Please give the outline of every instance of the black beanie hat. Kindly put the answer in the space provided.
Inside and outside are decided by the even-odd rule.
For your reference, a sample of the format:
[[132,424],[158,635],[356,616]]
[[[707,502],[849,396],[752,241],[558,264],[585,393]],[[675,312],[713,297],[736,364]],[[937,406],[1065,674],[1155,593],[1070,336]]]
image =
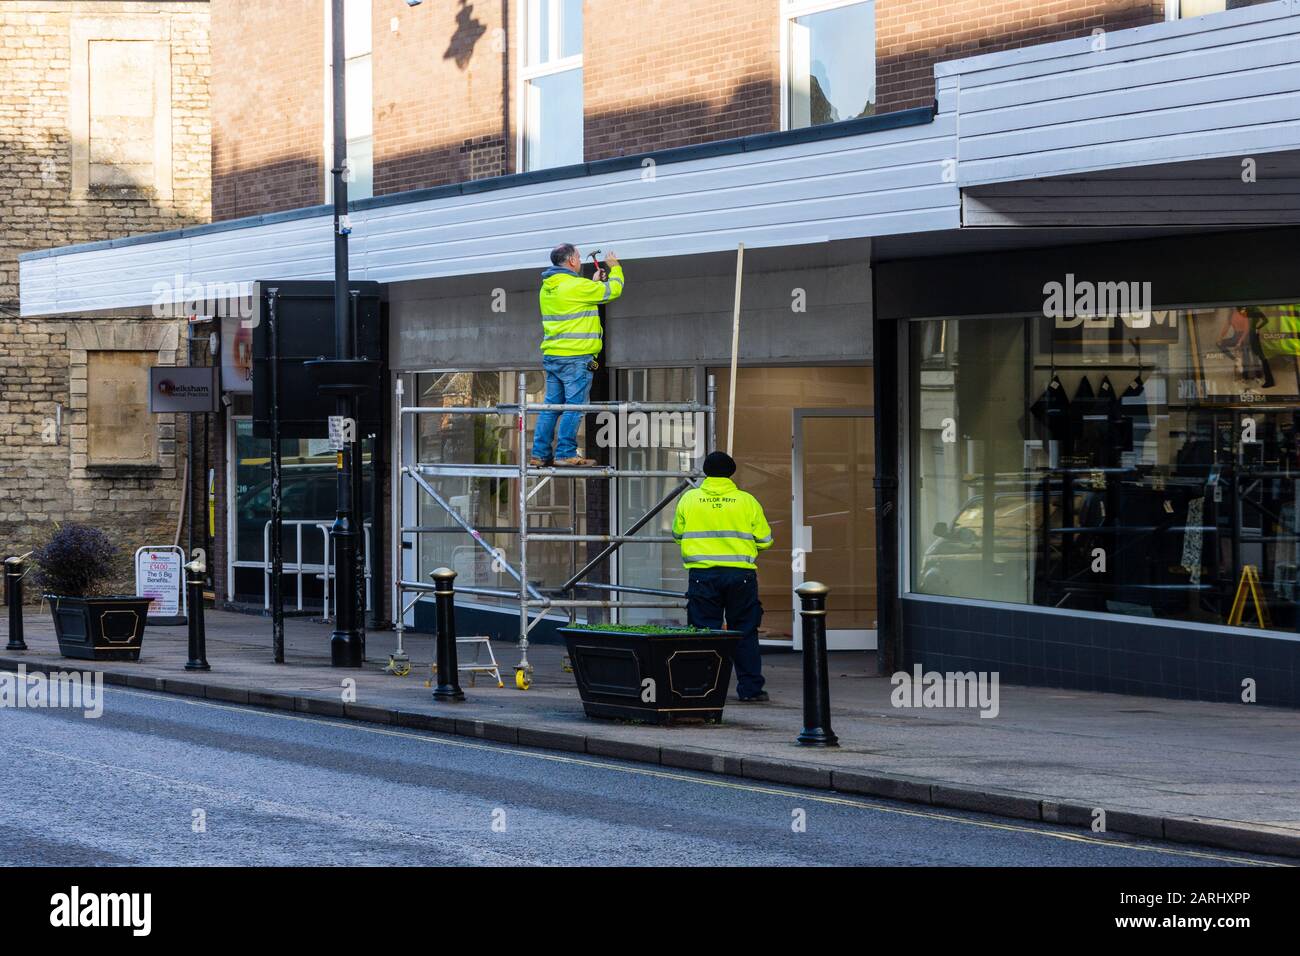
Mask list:
[[716,451],[706,456],[702,465],[702,470],[707,477],[729,478],[736,473],[737,467],[735,460],[724,452]]

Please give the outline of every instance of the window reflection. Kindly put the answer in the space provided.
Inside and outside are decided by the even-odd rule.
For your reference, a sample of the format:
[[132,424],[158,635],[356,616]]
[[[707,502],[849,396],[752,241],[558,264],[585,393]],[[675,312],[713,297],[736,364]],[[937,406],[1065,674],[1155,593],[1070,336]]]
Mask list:
[[1296,412],[1300,405],[1300,304],[1235,304],[1220,307],[1099,317],[934,320],[912,324],[912,588],[918,592],[1227,625],[1294,629],[1300,535],[1296,504],[1300,481]]
[[[873,2],[853,2],[845,5],[791,17],[788,22],[788,126],[793,129],[850,119],[873,114],[875,98],[875,15]],[[796,13],[806,4],[792,3],[789,12]]]
[[[417,460],[423,464],[518,465],[518,435],[514,414],[471,414],[418,415]],[[458,572],[457,585],[518,590],[518,583],[459,527],[441,506],[424,492],[408,485],[416,505],[419,526],[444,530],[418,535],[418,579],[428,583],[431,571],[444,565]],[[512,566],[518,568],[519,534],[499,530],[519,527],[516,477],[426,476],[427,481],[464,521],[483,532],[483,540]],[[420,407],[483,407],[516,402],[517,372],[444,372],[417,374],[416,389]],[[582,533],[586,525],[585,481],[553,480],[538,484],[528,503],[530,529]],[[572,573],[572,546],[556,542],[535,542],[529,546],[528,579],[539,587],[556,587]],[[525,373],[529,401],[541,402],[545,386],[540,370]],[[517,607],[517,600],[475,595],[473,602]],[[528,443],[537,416],[528,418]]]

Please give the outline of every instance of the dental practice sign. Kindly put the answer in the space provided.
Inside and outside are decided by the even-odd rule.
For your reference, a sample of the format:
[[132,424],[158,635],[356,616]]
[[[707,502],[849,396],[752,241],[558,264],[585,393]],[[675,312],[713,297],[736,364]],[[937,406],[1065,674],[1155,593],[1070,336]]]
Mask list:
[[218,391],[215,367],[185,367],[158,366],[150,368],[149,411],[153,413],[204,413],[217,411]]

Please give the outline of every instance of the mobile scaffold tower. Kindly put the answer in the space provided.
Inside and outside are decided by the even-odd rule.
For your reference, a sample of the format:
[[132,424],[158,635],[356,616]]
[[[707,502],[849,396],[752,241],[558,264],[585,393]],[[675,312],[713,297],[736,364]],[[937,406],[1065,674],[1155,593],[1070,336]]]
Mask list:
[[[690,470],[619,469],[611,465],[588,467],[532,467],[528,466],[527,417],[546,411],[594,413],[609,412],[621,416],[636,413],[682,413],[706,416],[704,452],[715,448],[716,385],[713,375],[708,376],[706,403],[598,402],[564,405],[528,402],[525,371],[517,370],[517,402],[477,407],[404,405],[402,377],[396,381],[392,447],[400,451],[393,458],[393,514],[396,533],[392,535],[393,603],[397,635],[397,657],[405,660],[403,640],[405,617],[421,596],[435,591],[434,584],[404,578],[403,545],[417,535],[447,532],[448,528],[405,523],[404,497],[409,485],[430,499],[518,585],[517,590],[457,584],[459,593],[518,600],[520,660],[514,671],[516,687],[526,690],[531,684],[534,670],[528,659],[529,634],[549,611],[566,610],[572,624],[579,609],[684,609],[686,595],[674,591],[583,580],[626,543],[676,543],[670,535],[637,535],[638,531],[702,477],[699,458]],[[570,527],[562,532],[532,530],[529,525],[529,502],[546,483],[554,480],[595,478],[613,482],[623,478],[679,478],[678,483],[620,534],[576,534],[576,495],[570,493]],[[518,464],[431,463],[418,461],[418,427],[404,428],[407,419],[427,415],[489,415],[514,416]],[[428,481],[440,477],[485,477],[516,481],[515,499],[519,525],[476,528]],[[571,548],[571,575],[558,587],[546,588],[529,581],[527,551],[530,542],[600,543],[606,546],[576,571],[576,550]],[[483,538],[485,533],[519,535],[517,567]],[[635,596],[623,599],[586,599],[575,596],[579,588]],[[417,548],[413,566],[420,567]]]

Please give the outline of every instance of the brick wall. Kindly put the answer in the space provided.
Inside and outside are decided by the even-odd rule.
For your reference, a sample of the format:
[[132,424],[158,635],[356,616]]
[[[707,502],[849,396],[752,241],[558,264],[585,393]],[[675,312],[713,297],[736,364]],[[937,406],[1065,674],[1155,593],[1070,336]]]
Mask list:
[[[56,522],[81,520],[105,526],[126,551],[145,543],[170,542],[174,536],[185,443],[169,416],[156,419],[159,465],[148,469],[95,470],[85,461],[87,350],[132,349],[152,352],[160,363],[177,361],[181,322],[134,318],[85,320],[19,319],[17,255],[30,250],[173,228],[209,219],[210,178],[208,5],[204,3],[6,1],[0,5],[0,552],[21,553]],[[171,163],[152,183],[107,187],[94,181],[80,196],[73,189],[78,144],[72,132],[75,114],[90,101],[90,90],[74,88],[77,65],[73,35],[113,42],[149,33],[163,46],[154,53],[169,72]],[[112,143],[102,148],[92,141],[82,162],[112,166]],[[112,89],[93,103],[112,111]]]
[[779,21],[777,0],[730,0],[726,3],[703,4],[682,0],[587,0],[585,6],[584,75],[586,159],[592,160],[769,131],[779,128]]
[[402,4],[374,6],[373,52],[376,195],[500,175],[513,171],[514,139],[511,77],[517,53],[513,35],[520,0],[448,0],[411,9]]
[[935,62],[1088,35],[1096,28],[1116,31],[1164,20],[1164,0],[947,0],[943,4],[927,0],[877,0],[877,113],[933,104],[934,97],[933,67]]
[[[585,158],[591,160],[774,130],[780,127],[780,9],[778,0],[735,0],[706,7],[680,0],[586,0],[584,7]],[[517,172],[520,0],[449,0],[417,6],[373,4],[375,195]],[[214,218],[221,219],[320,203],[324,196],[324,0],[221,0],[212,11],[215,48],[241,51],[239,56],[218,57],[214,65]],[[882,112],[932,104],[935,61],[1147,24],[1164,18],[1164,0],[972,0],[877,0],[877,111]]]
[[[212,138],[212,219],[221,220],[318,204],[324,201],[324,145],[325,7],[323,0],[220,0],[212,5]],[[405,3],[393,5],[405,11]]]
[[[774,0],[738,0],[703,11],[683,0],[638,0],[635,17],[629,17],[625,0],[586,0],[584,72],[587,160],[767,131],[778,127],[778,31]],[[375,195],[516,172],[520,0],[449,0],[415,7],[374,5],[372,23]],[[222,0],[213,11],[213,43],[217,49],[240,48],[244,56],[214,61],[213,208],[217,220],[319,203],[324,198],[324,0],[284,0],[272,6],[247,0]],[[634,22],[654,22],[655,30],[632,29]]]

